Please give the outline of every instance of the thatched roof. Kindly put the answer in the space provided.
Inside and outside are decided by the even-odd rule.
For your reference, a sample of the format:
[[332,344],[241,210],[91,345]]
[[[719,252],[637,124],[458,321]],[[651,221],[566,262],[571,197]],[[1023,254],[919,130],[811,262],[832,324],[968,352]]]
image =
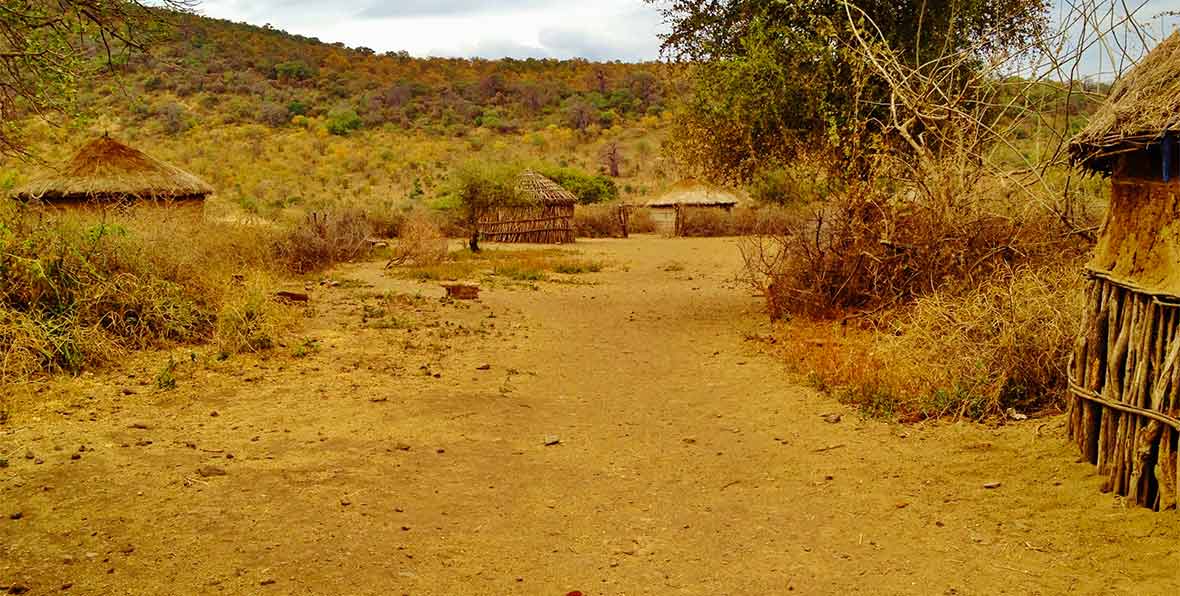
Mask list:
[[1166,39],[1114,85],[1107,101],[1091,119],[1088,124],[1070,143],[1071,158],[1074,163],[1090,169],[1110,173],[1111,158],[1121,153],[1142,149],[1160,141],[1165,133],[1180,131],[1180,32],[1176,32]]
[[735,193],[691,180],[687,180],[677,184],[662,195],[647,202],[646,207],[671,207],[678,205],[706,207],[713,206],[735,206],[739,201]]
[[552,180],[532,170],[526,169],[521,174],[518,181],[518,191],[524,195],[529,201],[550,205],[571,205],[577,202],[577,197],[567,190]]
[[70,201],[122,201],[144,199],[200,199],[213,192],[213,188],[192,174],[181,169],[153,158],[104,135],[82,147],[70,161],[60,169],[37,178],[14,192],[13,196],[19,200]]

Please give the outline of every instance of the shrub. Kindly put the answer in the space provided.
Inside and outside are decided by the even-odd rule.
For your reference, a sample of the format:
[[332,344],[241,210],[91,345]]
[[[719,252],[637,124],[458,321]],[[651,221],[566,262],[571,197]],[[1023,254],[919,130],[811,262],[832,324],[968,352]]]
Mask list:
[[276,64],[274,68],[276,77],[282,81],[303,81],[311,78],[315,75],[315,70],[304,62],[296,60]]
[[178,134],[188,129],[191,125],[187,109],[181,104],[174,102],[169,102],[156,109],[156,115],[160,120],[165,133],[172,135]]
[[370,239],[372,228],[364,214],[356,210],[344,210],[332,213],[310,213],[302,223],[293,227],[275,243],[275,250],[278,261],[291,272],[301,274],[322,269],[337,263],[353,260],[367,254],[371,249]]
[[551,179],[576,196],[579,202],[584,205],[612,201],[618,198],[619,194],[618,187],[611,178],[601,175],[590,175],[578,169],[567,167],[559,168],[540,168],[538,172]]
[[291,114],[287,107],[273,102],[263,102],[259,108],[259,121],[273,127],[280,127],[289,124],[291,119]]
[[781,329],[788,364],[818,387],[872,414],[910,421],[945,416],[979,419],[1003,414],[1010,408],[1026,414],[1060,406],[1066,387],[1065,365],[1081,311],[1082,279],[1077,273],[1078,262],[1001,272],[979,286],[959,292],[941,291],[920,298],[913,306],[880,316],[877,330],[866,331],[836,323],[794,320]]
[[621,226],[618,216],[618,206],[598,206],[580,207],[575,210],[574,221],[574,232],[577,237],[592,238],[609,238],[621,236]]
[[840,193],[806,218],[801,218],[785,233],[765,237],[744,247],[748,267],[768,294],[773,312],[832,316],[849,309],[872,309],[889,305],[906,304],[923,295],[955,285],[972,285],[1016,263],[1051,262],[1079,254],[1089,248],[1083,237],[1061,230],[1061,220],[1053,213],[993,182],[966,189],[933,186],[938,192],[923,192],[863,186]]
[[261,267],[269,257],[266,235],[253,230],[160,217],[160,211],[95,217],[77,213],[65,214],[14,208],[10,202],[0,202],[0,363],[0,377],[11,379],[48,371],[72,373],[113,360],[129,350],[205,341],[213,337],[230,277],[239,266]]
[[391,263],[406,264],[418,267],[436,265],[444,261],[448,254],[448,246],[447,239],[426,213],[419,211],[415,211],[406,218],[399,231],[397,244],[394,249],[394,257]]
[[686,207],[682,209],[681,235],[687,237],[710,237],[731,236],[736,235],[732,213],[716,208],[700,208]]
[[336,108],[328,113],[326,124],[327,129],[331,134],[339,136],[346,136],[351,132],[361,128],[363,123],[356,111],[350,108]]

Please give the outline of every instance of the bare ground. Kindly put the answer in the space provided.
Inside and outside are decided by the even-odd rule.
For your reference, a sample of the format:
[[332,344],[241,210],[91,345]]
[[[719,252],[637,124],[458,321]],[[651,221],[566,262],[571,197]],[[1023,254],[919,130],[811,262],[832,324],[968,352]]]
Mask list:
[[[269,355],[217,361],[200,351],[194,363],[177,350],[176,390],[157,391],[157,375],[167,354],[144,355],[111,372],[54,382],[14,402],[13,420],[0,429],[0,533],[0,586],[26,586],[30,593],[148,594],[821,594],[1174,594],[1180,587],[1180,528],[1174,514],[1132,509],[1098,490],[1099,480],[1068,448],[1060,418],[995,428],[966,423],[905,427],[864,419],[789,379],[779,363],[746,338],[765,331],[760,302],[732,279],[741,264],[734,241],[642,239],[580,242],[580,251],[612,261],[608,271],[525,287],[492,286],[477,303],[441,304],[437,285],[391,281],[376,263],[346,267],[333,275],[354,282],[315,291],[304,333],[319,342],[293,357],[297,341]],[[381,314],[377,294],[405,292],[395,317]],[[821,416],[842,414],[834,425]]]

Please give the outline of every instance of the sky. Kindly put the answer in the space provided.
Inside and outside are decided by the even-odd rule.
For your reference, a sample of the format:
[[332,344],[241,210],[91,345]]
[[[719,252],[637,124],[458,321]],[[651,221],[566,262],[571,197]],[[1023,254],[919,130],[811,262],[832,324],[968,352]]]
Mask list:
[[202,0],[197,11],[207,16],[260,25],[268,24],[289,32],[356,47],[365,46],[380,52],[404,50],[415,56],[513,58],[584,58],[597,61],[620,60],[631,62],[657,59],[662,20],[656,7],[639,0],[331,0]]
[[[666,29],[655,5],[640,0],[201,0],[198,11],[208,16],[273,27],[330,42],[342,42],[351,47],[365,46],[380,52],[404,50],[415,56],[513,58],[584,58],[597,61],[618,60],[631,62],[659,59],[659,34]],[[1099,20],[1116,21],[1130,9],[1147,33],[1149,46],[1180,25],[1180,0],[1053,0],[1053,18],[1078,22],[1070,7],[1086,6]],[[1071,33],[1089,48],[1081,67],[1085,74],[1109,79],[1143,53],[1142,44],[1132,41],[1126,51],[1111,43],[1109,34],[1100,42],[1082,26],[1075,26]]]

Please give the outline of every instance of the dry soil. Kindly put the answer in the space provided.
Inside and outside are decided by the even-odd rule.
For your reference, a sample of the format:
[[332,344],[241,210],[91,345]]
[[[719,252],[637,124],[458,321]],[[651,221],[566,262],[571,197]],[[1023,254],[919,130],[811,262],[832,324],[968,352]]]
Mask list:
[[[142,355],[110,371],[51,382],[13,402],[12,417],[0,434],[0,584],[30,593],[127,594],[630,594],[1175,594],[1180,587],[1180,527],[1176,515],[1130,508],[1102,492],[1092,467],[1077,462],[1057,417],[995,428],[969,423],[901,426],[865,419],[792,380],[750,337],[766,333],[761,301],[734,279],[741,265],[734,240],[635,239],[580,242],[578,250],[611,263],[606,271],[533,284],[487,283],[478,302],[443,303],[438,285],[393,280],[374,262],[333,271],[340,285],[313,288],[302,334],[312,342],[292,341],[268,354],[217,361],[207,349]],[[161,391],[157,377],[170,356],[177,388]]]

